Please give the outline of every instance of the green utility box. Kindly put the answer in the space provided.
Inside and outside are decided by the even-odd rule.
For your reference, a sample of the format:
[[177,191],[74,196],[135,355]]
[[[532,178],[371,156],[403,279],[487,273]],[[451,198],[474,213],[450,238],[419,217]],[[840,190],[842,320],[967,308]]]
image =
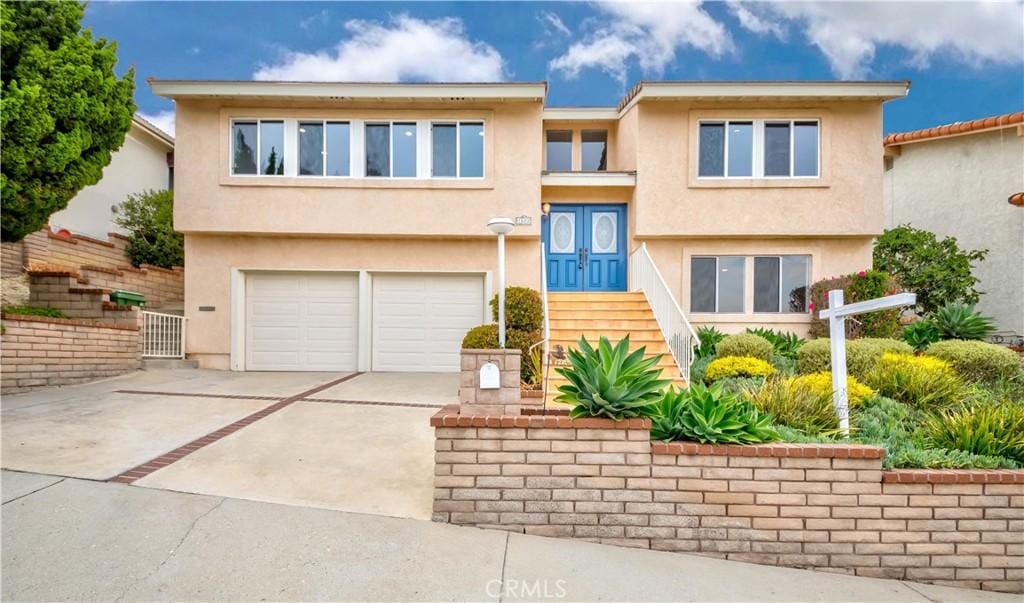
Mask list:
[[111,301],[119,306],[130,306],[145,307],[145,298],[142,294],[134,292],[121,290],[115,290],[110,293],[109,297]]

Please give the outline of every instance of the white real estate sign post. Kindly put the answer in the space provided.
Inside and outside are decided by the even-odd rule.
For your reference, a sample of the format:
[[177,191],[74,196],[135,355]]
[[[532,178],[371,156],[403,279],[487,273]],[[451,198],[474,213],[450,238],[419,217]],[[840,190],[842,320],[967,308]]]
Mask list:
[[834,407],[844,437],[849,435],[849,425],[845,324],[846,317],[892,308],[916,305],[916,293],[903,293],[864,301],[844,306],[842,290],[830,290],[828,296],[829,308],[819,313],[819,318],[829,320],[832,377],[834,396]]

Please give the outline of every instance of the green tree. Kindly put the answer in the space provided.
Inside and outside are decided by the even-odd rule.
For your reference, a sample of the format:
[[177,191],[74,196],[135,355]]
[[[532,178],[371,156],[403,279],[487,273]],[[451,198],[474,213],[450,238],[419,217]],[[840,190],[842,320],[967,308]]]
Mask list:
[[184,265],[183,235],[173,230],[173,193],[169,190],[160,190],[131,195],[115,208],[115,222],[129,232],[129,241],[125,250],[133,265],[149,264],[166,268]]
[[2,128],[2,150],[0,154],[0,195],[3,201],[1,240],[16,241],[44,226],[51,214],[62,209],[81,188],[98,182],[114,151],[122,145],[134,112],[134,69],[119,79],[115,75],[116,45],[102,38],[94,40],[89,31],[80,29],[85,6],[77,2],[4,2],[0,4],[0,124]]
[[907,224],[886,231],[875,242],[873,254],[874,268],[891,274],[905,290],[917,293],[918,312],[928,315],[948,303],[957,302],[972,305],[979,301],[981,293],[975,287],[979,281],[972,273],[973,265],[987,258],[988,250],[962,250],[954,237],[939,238],[932,232],[913,228]]

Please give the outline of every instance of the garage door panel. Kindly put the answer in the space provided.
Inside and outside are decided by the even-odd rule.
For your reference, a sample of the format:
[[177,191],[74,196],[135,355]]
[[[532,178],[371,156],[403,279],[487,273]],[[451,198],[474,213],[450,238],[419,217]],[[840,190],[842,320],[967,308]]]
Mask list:
[[372,349],[372,370],[390,371],[449,372],[458,371],[461,342],[467,330],[481,323],[483,315],[483,280],[482,276],[450,275],[381,274],[373,276]]
[[255,273],[247,277],[246,318],[246,369],[251,370],[273,370],[308,371],[355,370],[357,365],[358,295],[358,278],[351,274],[324,273],[264,274]]

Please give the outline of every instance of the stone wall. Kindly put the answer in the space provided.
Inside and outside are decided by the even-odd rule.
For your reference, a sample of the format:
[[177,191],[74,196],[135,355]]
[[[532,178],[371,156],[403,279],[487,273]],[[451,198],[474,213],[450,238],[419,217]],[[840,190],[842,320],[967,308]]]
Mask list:
[[40,387],[73,384],[135,371],[141,367],[142,338],[138,321],[142,319],[139,311],[130,311],[136,319],[136,324],[105,324],[94,321],[50,318],[29,316],[2,315],[4,331],[0,337],[3,377],[0,381],[0,393],[7,394],[32,390]]
[[626,546],[695,553],[742,561],[1024,593],[1024,471],[882,471],[883,449],[868,446],[778,444],[750,446],[717,446],[650,442],[648,420],[571,419],[549,415],[484,416],[460,415],[452,405],[430,419],[436,431],[434,520]]
[[[521,349],[463,349],[460,356],[461,362],[459,402],[463,408],[474,408],[476,414],[487,414],[518,413],[520,409],[521,397],[520,385]],[[499,388],[483,389],[480,382],[480,370],[488,363],[495,364],[500,375]]]

